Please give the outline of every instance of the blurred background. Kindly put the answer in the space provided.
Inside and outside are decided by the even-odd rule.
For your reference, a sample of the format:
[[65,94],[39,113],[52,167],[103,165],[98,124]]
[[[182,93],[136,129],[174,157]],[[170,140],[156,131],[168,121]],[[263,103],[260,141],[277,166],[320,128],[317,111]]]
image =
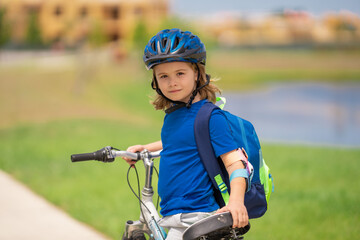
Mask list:
[[149,39],[161,29],[174,27],[191,31],[201,38],[207,49],[207,72],[218,79],[217,83],[227,100],[226,109],[252,122],[257,130],[266,160],[274,176],[275,190],[270,200],[268,213],[260,219],[253,220],[248,239],[357,239],[360,235],[359,183],[356,179],[360,172],[360,2],[352,0],[320,2],[310,1],[250,1],[126,0],[0,0],[0,144],[0,169],[14,176],[39,194],[77,219],[90,225],[115,240],[123,232],[125,220],[139,217],[137,201],[128,201],[133,196],[126,183],[127,165],[121,160],[111,164],[89,163],[71,164],[70,155],[74,153],[91,152],[108,145],[123,149],[134,144],[145,144],[159,139],[164,113],[153,109],[149,101],[154,94],[150,86],[151,72],[147,72],[142,62],[143,49]]

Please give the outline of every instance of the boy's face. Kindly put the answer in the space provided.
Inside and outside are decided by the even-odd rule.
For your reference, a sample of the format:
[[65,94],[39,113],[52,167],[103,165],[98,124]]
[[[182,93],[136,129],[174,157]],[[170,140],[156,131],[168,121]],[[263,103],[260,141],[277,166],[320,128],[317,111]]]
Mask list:
[[197,73],[192,67],[191,63],[183,62],[169,62],[156,65],[153,69],[160,89],[165,96],[171,100],[176,101],[187,102],[195,88],[196,85]]

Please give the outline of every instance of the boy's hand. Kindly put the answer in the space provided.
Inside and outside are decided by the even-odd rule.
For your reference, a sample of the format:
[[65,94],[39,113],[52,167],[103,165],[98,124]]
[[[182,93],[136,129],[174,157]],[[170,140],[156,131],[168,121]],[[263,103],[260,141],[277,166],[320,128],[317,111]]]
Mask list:
[[[233,228],[239,227],[238,228],[247,226],[249,220],[247,210],[244,204],[244,197],[246,189],[246,183],[245,178],[233,178],[230,184],[231,186],[231,192],[228,205],[218,210],[217,213],[230,212],[232,216],[233,220]],[[247,161],[247,158],[243,151],[234,150],[221,155],[222,160],[228,172],[229,176],[237,169],[243,169],[245,166],[241,160]]]
[[[162,150],[162,143],[161,141],[157,141],[144,145],[135,145],[128,147],[127,151],[135,153],[136,152],[141,152],[146,149],[150,151],[155,151]],[[137,161],[124,157],[123,158],[129,165],[134,166],[134,165],[136,162]]]
[[[145,149],[144,145],[136,145],[132,146],[128,147],[129,148],[125,151],[134,152],[132,153],[139,152],[140,152],[144,150]],[[134,166],[134,165],[136,162],[137,161],[124,157],[123,158],[129,165]]]
[[238,202],[233,201],[233,202],[230,201],[228,205],[218,210],[216,213],[230,212],[232,216],[233,220],[233,228],[239,228],[244,227],[248,225],[249,221],[247,210],[244,204],[243,205],[240,201]]

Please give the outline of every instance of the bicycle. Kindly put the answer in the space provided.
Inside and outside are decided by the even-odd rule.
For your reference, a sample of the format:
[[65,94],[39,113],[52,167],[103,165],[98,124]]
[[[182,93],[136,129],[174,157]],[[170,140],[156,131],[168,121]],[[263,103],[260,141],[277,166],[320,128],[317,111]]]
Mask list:
[[[146,240],[146,234],[150,240],[166,240],[166,231],[160,226],[158,224],[160,217],[153,202],[153,198],[154,192],[152,186],[152,178],[154,166],[154,159],[159,157],[161,151],[151,152],[145,150],[141,152],[134,153],[126,151],[122,151],[112,147],[108,146],[94,152],[77,154],[71,155],[71,162],[77,162],[95,160],[105,162],[113,162],[116,157],[126,157],[136,161],[142,160],[145,168],[145,183],[141,192],[141,197],[136,194],[129,182],[129,173],[127,178],[129,186],[134,194],[139,199],[140,205],[140,215],[139,220],[135,221],[126,221],[124,234],[122,236],[122,240]],[[233,223],[231,215],[228,211],[227,213],[216,214],[199,221],[187,228],[183,235],[183,240],[197,240],[242,239],[244,234],[250,230],[250,224],[242,228],[238,228],[234,229],[231,227]],[[130,166],[128,173],[131,168]]]

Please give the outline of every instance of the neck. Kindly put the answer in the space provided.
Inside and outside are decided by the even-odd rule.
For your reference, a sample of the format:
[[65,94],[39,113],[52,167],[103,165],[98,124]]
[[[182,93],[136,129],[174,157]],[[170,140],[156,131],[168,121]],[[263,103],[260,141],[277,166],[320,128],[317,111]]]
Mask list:
[[193,103],[197,102],[201,100],[200,94],[198,93],[195,97],[192,103]]

